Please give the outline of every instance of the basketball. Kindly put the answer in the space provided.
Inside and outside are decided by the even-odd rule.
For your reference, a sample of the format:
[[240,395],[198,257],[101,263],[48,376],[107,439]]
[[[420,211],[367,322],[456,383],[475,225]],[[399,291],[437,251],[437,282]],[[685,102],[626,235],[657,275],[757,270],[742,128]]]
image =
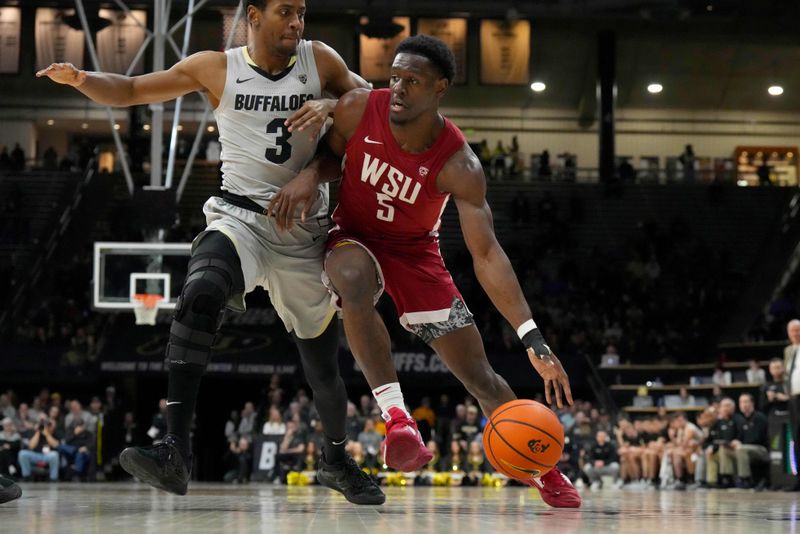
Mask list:
[[488,460],[497,471],[513,478],[522,480],[544,475],[558,463],[563,449],[564,439],[563,427],[555,413],[543,404],[532,400],[519,399],[503,404],[494,411],[484,430],[483,439],[484,450]]

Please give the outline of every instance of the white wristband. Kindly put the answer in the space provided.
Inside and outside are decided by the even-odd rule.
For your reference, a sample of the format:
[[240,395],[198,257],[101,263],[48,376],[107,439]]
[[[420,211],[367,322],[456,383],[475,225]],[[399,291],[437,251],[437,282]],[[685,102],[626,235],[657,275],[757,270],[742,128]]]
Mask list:
[[522,339],[527,334],[533,330],[537,328],[537,326],[533,319],[529,319],[529,320],[525,322],[517,328],[517,333],[519,338]]

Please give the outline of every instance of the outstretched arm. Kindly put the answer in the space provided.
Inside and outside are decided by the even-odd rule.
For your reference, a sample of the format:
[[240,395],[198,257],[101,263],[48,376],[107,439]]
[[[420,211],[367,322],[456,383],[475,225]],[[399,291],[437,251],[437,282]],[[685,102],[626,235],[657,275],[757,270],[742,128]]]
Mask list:
[[476,277],[495,306],[509,323],[516,329],[528,352],[531,363],[544,380],[546,400],[551,403],[551,385],[558,407],[562,407],[562,389],[568,404],[573,402],[568,378],[559,361],[545,342],[541,333],[533,321],[531,313],[511,264],[495,236],[491,211],[486,201],[486,181],[480,161],[466,144],[461,151],[454,155],[440,173],[437,182],[439,189],[452,195],[457,207],[463,235],[467,246],[472,256]]
[[98,104],[122,107],[167,101],[195,91],[208,91],[217,104],[224,88],[226,61],[224,53],[206,51],[194,54],[178,62],[170,69],[133,77],[110,73],[85,71],[78,69],[69,63],[55,63],[37,72],[36,77],[47,77],[59,84],[71,85]]

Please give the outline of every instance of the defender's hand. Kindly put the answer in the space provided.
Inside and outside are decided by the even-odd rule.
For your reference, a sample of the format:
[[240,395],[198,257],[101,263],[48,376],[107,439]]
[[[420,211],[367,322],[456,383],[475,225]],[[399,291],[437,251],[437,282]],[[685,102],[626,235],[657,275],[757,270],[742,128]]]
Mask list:
[[319,134],[327,119],[335,107],[337,101],[329,99],[322,99],[318,100],[309,100],[304,103],[302,107],[289,117],[284,123],[288,128],[288,132],[307,132],[311,140],[314,140]]
[[75,87],[79,86],[84,83],[87,75],[86,71],[78,69],[70,63],[54,63],[49,66],[37,72],[35,77],[48,77],[56,83],[68,85]]
[[267,212],[269,216],[275,216],[278,228],[287,230],[292,228],[294,214],[298,205],[302,204],[301,221],[305,222],[308,211],[316,200],[319,193],[319,180],[316,172],[307,169],[300,172],[297,176],[284,186],[280,190],[270,201]]
[[557,408],[563,408],[562,395],[563,389],[563,396],[569,405],[574,404],[568,377],[557,357],[553,353],[538,355],[532,348],[528,348],[527,352],[532,365],[542,378],[544,382],[545,397],[548,404],[552,404],[551,387],[555,396]]

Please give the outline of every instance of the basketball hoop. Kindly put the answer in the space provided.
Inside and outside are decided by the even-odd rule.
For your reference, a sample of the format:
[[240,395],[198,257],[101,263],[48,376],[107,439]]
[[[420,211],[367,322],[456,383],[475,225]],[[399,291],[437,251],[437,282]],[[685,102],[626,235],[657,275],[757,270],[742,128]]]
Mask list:
[[158,309],[158,303],[165,298],[161,295],[155,294],[133,294],[134,306],[134,311],[137,325],[155,325]]

